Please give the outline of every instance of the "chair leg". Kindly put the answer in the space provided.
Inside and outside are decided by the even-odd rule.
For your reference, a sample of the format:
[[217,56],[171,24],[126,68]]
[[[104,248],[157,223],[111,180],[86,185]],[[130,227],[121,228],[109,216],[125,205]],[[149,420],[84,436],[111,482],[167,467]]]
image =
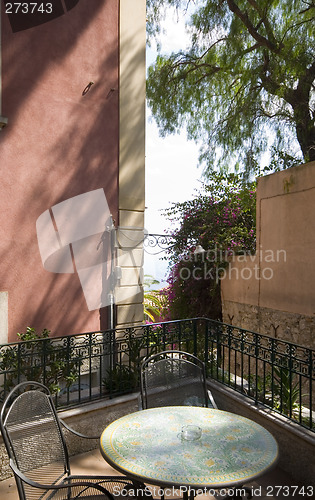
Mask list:
[[248,500],[252,499],[253,498],[252,493],[252,489],[248,487],[243,487],[244,491],[245,490],[247,497]]

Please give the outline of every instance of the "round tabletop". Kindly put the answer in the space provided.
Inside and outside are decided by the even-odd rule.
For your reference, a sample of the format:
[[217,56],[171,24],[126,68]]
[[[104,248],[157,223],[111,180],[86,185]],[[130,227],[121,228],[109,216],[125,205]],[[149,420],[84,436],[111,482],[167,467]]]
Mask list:
[[[120,418],[106,427],[101,436],[100,445],[102,455],[113,467],[126,474],[152,484],[162,485],[216,488],[243,484],[261,475],[276,463],[278,455],[278,446],[272,435],[260,425],[244,417],[231,413],[215,409],[183,406],[156,408],[139,411]],[[182,427],[187,425],[198,425],[202,431],[201,437],[194,441],[186,441],[181,438]]]

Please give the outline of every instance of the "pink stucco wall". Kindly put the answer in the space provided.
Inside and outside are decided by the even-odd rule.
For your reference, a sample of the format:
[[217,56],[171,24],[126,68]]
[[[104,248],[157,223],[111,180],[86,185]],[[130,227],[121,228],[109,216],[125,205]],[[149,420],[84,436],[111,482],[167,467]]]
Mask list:
[[[13,34],[2,4],[2,114],[8,117],[10,123],[0,134],[0,169],[1,173],[0,204],[0,291],[7,291],[9,299],[9,340],[15,340],[17,332],[24,331],[27,326],[51,329],[54,336],[100,329],[99,310],[88,311],[77,274],[52,274],[43,268],[37,242],[36,221],[40,214],[59,202],[94,189],[103,188],[113,217],[118,220],[118,159],[119,137],[118,82],[119,68],[119,0],[93,1],[82,0],[70,12],[48,23]],[[82,92],[91,80],[95,83],[83,97]]]

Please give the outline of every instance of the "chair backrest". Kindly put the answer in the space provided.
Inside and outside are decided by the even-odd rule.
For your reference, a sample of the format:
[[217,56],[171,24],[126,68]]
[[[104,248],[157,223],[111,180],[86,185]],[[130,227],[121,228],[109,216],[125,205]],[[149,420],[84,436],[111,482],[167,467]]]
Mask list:
[[[20,471],[24,473],[32,480],[45,484],[53,484],[70,474],[69,457],[57,414],[49,390],[42,384],[35,382],[24,382],[19,384],[9,393],[2,407],[0,418],[1,433],[9,456],[14,462]],[[19,493],[21,499],[29,499],[40,498],[44,491],[33,488],[27,485],[16,476],[15,477]]]
[[142,362],[140,371],[141,393],[142,405],[144,409],[161,406],[199,406],[208,407],[208,402],[206,384],[205,366],[203,362],[193,355],[182,351],[175,350],[159,352],[147,358]]

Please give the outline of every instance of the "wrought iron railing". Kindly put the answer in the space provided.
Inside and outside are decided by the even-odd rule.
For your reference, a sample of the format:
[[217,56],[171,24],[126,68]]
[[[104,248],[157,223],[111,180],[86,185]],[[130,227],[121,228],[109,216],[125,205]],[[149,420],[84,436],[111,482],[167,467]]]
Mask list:
[[55,402],[59,408],[78,405],[82,403],[103,398],[108,398],[139,390],[139,364],[144,357],[158,351],[174,348],[183,350],[195,354],[205,362],[208,376],[248,396],[256,402],[271,408],[315,432],[315,402],[313,396],[315,392],[315,351],[299,345],[204,318],[191,319],[143,325],[122,329],[73,335],[60,338],[50,338],[0,345],[0,399],[2,400],[14,385],[24,379],[40,381],[51,388],[55,395]]
[[206,350],[207,356],[208,375],[239,392],[244,393],[256,402],[268,407],[310,429],[315,431],[315,350],[287,341],[253,332],[243,329],[211,320],[207,322],[207,338],[209,343]]

